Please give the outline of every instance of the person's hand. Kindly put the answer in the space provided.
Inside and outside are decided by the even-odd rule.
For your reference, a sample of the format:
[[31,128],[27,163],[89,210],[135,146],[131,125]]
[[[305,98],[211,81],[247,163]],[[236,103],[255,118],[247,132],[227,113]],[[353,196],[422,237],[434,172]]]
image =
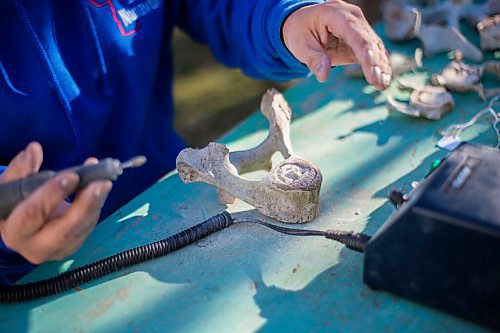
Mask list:
[[331,0],[325,3],[306,6],[294,11],[283,24],[282,35],[285,45],[298,60],[307,65],[311,72],[317,77],[318,81],[323,82],[327,80],[331,66],[359,63],[368,82],[381,90],[386,89],[390,84],[392,73],[387,52],[381,40],[369,25],[359,7],[337,0]]
[[[77,193],[76,197],[71,205],[63,200],[76,190],[80,180],[76,173],[65,172],[48,181],[17,206],[5,220],[0,220],[0,234],[6,246],[19,253],[31,263],[40,264],[46,261],[62,259],[76,251],[80,247],[91,232],[98,220],[101,208],[112,186],[111,181],[95,181]],[[12,160],[7,169],[0,177],[0,183],[6,182],[25,177],[39,171],[43,158],[41,145],[35,142],[30,144]],[[96,163],[97,159],[87,159],[86,164]]]

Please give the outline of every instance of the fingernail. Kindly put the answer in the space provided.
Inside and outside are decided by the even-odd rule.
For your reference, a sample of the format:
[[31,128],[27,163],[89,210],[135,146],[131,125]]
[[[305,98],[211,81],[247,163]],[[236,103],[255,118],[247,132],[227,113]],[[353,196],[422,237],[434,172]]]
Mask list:
[[97,188],[95,191],[95,196],[99,199],[100,199],[106,196],[110,191],[112,186],[110,182],[106,182],[97,187]]
[[382,76],[382,80],[385,86],[388,87],[390,84],[391,80],[391,76],[389,74],[385,73],[383,73]]
[[374,54],[372,50],[368,50],[367,53],[370,64],[373,64],[374,60]]
[[74,180],[67,176],[61,176],[59,180],[59,183],[62,188],[66,190],[70,190],[73,188],[74,184]]
[[315,72],[317,75],[322,68],[323,66],[323,63],[319,63],[315,68]]
[[375,76],[376,80],[379,84],[382,84],[382,74],[381,70],[379,66],[373,66],[373,72]]

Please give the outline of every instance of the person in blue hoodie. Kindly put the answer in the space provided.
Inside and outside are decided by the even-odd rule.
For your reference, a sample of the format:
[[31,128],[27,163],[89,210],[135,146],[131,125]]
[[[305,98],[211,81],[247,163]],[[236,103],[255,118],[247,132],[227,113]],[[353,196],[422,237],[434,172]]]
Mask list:
[[109,181],[94,182],[76,194],[71,204],[64,200],[78,188],[77,174],[67,172],[49,181],[15,208],[8,218],[0,221],[0,284],[11,284],[37,264],[66,257],[81,246],[99,219],[108,215],[149,186],[174,167],[176,154],[183,148],[183,143],[173,130],[172,71],[172,35],[175,25],[184,30],[195,40],[209,45],[216,58],[227,66],[238,67],[249,76],[260,79],[287,80],[313,73],[319,81],[326,81],[331,67],[350,63],[361,63],[367,81],[382,90],[390,84],[391,71],[384,45],[368,24],[359,8],[341,1],[301,0],[80,0],[6,0],[0,2],[0,165],[4,165],[0,182],[5,182],[38,172],[39,168],[57,170],[83,163],[95,163],[97,158],[111,157],[124,160],[139,154],[147,156],[148,162],[144,167],[125,173],[112,187]]

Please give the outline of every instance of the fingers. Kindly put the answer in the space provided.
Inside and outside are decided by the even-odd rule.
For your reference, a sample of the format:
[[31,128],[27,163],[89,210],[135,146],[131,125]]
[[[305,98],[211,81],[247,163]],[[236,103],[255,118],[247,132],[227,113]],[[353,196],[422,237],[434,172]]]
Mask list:
[[53,210],[51,215],[50,215],[49,219],[53,219],[62,216],[65,212],[70,206],[71,205],[70,203],[66,201],[61,201],[57,207]]
[[345,41],[353,51],[357,60],[361,65],[367,81],[383,91],[390,83],[392,72],[390,68],[389,61],[382,42],[369,25],[361,14],[353,14],[352,12],[339,10],[336,6],[332,6],[321,15],[322,19],[320,24],[324,24],[330,33]]
[[390,84],[392,73],[387,52],[381,40],[369,25],[359,7],[351,5],[339,0],[331,0],[325,3],[305,6],[292,13],[283,24],[282,33],[283,41],[290,52],[300,61],[307,65],[311,72],[315,74],[319,81],[323,82],[327,79],[331,65],[340,65],[352,63],[359,63],[362,67],[365,76],[368,82],[381,90],[386,89]]
[[382,77],[383,82],[386,87],[390,85],[392,78],[392,68],[390,64],[390,59],[389,52],[388,52],[379,36],[376,35],[377,41],[377,45],[378,47],[380,52],[383,56],[381,63],[381,66],[382,72],[386,74],[386,75]]
[[[75,191],[79,183],[79,178],[77,174],[70,172],[65,172],[48,181],[14,209],[7,219],[0,226],[0,231],[6,245],[10,248],[17,251],[29,261],[35,264],[39,264],[48,260],[61,259],[76,251],[83,243],[93,229],[99,218],[101,209],[112,187],[111,181],[98,181],[92,183],[79,192],[71,205],[64,202],[65,198]],[[21,155],[11,164],[14,166],[13,170],[38,170],[41,160],[37,158],[37,148],[35,144],[25,150],[25,156]],[[85,165],[90,165],[99,162],[94,158],[90,158],[85,161]],[[15,173],[11,172],[10,177],[23,176],[22,172]],[[19,165],[28,165],[32,167],[21,169]]]
[[93,165],[98,163],[99,161],[98,159],[94,157],[90,157],[85,160],[84,165]]
[[97,181],[92,183],[82,190],[80,191],[70,207],[61,218],[52,221],[44,228],[44,232],[50,234],[54,234],[58,231],[62,231],[66,235],[71,236],[70,234],[77,236],[94,225],[98,218],[102,207],[112,186],[111,181]]
[[285,22],[282,30],[282,34],[284,42],[289,51],[294,55],[296,59],[305,64],[308,68],[316,77],[321,82],[326,81],[329,75],[331,65],[331,61],[322,42],[326,43],[328,38],[326,30],[324,35],[320,36],[319,33],[313,36],[309,34],[304,34],[304,23],[309,15],[310,9],[315,5],[304,7],[293,13]]
[[21,250],[26,247],[25,241],[29,239],[39,232],[53,212],[67,196],[68,196],[77,188],[79,179],[77,174],[66,172],[49,180],[15,208],[1,226],[2,237],[8,247],[16,250],[24,255]]
[[0,178],[0,183],[6,182],[25,177],[31,174],[38,172],[43,160],[43,153],[41,145],[37,142],[30,142],[25,149],[18,154],[14,158],[9,164],[7,168]]
[[325,82],[328,78],[330,71],[331,65],[331,61],[329,56],[326,51],[322,48],[319,43],[316,45],[306,46],[305,57],[306,59],[305,63],[309,69],[316,77],[319,82]]
[[101,209],[111,189],[112,185],[111,181],[95,181],[79,192],[72,204],[62,216],[47,223],[37,236],[35,240],[40,248],[47,249],[47,252],[52,251],[53,255],[50,259],[60,259],[72,253],[78,249],[91,232],[98,221]]

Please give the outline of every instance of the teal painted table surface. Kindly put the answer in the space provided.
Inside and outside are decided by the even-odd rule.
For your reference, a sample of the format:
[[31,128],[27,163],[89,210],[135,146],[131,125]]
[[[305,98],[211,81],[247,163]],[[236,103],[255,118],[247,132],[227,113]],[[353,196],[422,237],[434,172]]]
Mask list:
[[[192,245],[164,257],[131,267],[55,296],[20,304],[0,305],[0,332],[210,332],[331,332],[461,332],[486,331],[483,327],[381,291],[373,291],[362,283],[362,255],[324,238],[301,238],[279,234],[257,225],[234,225]],[[391,188],[398,188],[409,191],[412,181],[421,179],[427,172],[433,160],[447,153],[434,145],[440,137],[438,132],[453,123],[464,122],[487,105],[476,94],[454,95],[457,107],[440,121],[411,118],[401,114],[389,114],[384,103],[388,92],[399,98],[408,98],[408,93],[399,90],[394,82],[386,93],[378,93],[362,79],[345,79],[341,68],[335,68],[327,84],[320,84],[312,77],[299,82],[285,94],[293,110],[291,136],[295,152],[318,166],[324,175],[320,198],[322,214],[315,220],[298,228],[357,230],[372,235],[394,210],[385,198]],[[221,212],[227,207],[218,203],[215,188],[201,183],[183,184],[176,173],[170,173],[100,224],[81,249],[67,260],[42,265],[20,282],[26,282],[46,278],[125,250],[164,238]],[[253,147],[266,137],[268,124],[262,115],[257,112],[222,139],[233,150]],[[465,139],[493,146],[497,142],[493,131],[484,120],[465,135]],[[427,71],[438,71],[448,62],[445,54],[423,61]],[[238,212],[265,219],[250,206],[238,201],[228,207],[230,212]],[[388,44],[388,48],[411,54],[417,43],[399,45]],[[423,82],[429,76],[429,72],[404,75],[406,79]],[[498,84],[492,77],[485,84]],[[261,177],[263,172],[249,176]]]

